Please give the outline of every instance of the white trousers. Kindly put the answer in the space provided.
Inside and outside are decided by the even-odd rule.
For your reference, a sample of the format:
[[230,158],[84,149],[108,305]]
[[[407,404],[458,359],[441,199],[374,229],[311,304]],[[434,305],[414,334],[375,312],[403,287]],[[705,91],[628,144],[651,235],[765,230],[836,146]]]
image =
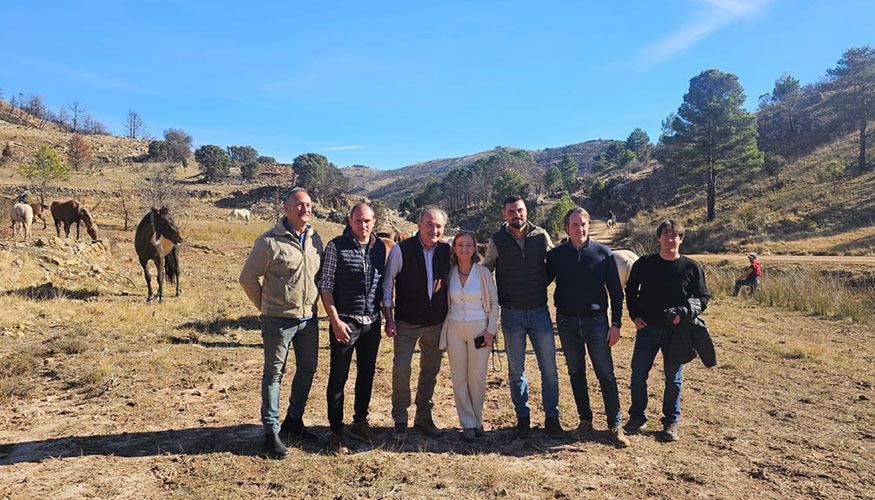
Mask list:
[[482,410],[485,398],[486,378],[490,348],[484,347],[477,349],[474,344],[474,338],[480,336],[485,330],[487,323],[485,319],[466,321],[449,320],[447,335],[447,349],[453,384],[455,402],[461,425],[463,429],[482,427]]

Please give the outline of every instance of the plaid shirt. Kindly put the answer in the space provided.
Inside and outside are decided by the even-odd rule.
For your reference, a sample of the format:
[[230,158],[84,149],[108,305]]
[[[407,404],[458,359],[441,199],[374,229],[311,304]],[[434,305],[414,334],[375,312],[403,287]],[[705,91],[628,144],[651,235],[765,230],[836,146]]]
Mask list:
[[[323,252],[322,259],[322,271],[316,284],[319,291],[333,293],[337,263],[337,251],[333,241],[328,243]],[[370,251],[376,242],[376,238],[371,234],[371,238],[366,248],[359,243],[359,250],[363,253],[364,259],[365,290],[370,290],[372,283],[372,275],[370,272],[372,265]],[[339,316],[357,321],[364,325],[373,324],[379,316],[379,308],[371,316],[347,314],[342,311],[338,311]]]

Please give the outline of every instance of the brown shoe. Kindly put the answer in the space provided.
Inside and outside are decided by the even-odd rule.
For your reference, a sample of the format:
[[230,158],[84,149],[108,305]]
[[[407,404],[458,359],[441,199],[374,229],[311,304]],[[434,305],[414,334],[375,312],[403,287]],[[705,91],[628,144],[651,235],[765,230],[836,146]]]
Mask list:
[[622,427],[616,427],[609,430],[610,439],[613,445],[619,448],[623,448],[630,447],[631,443],[625,434]]
[[438,437],[441,433],[440,429],[438,429],[430,418],[428,419],[422,418],[424,419],[414,419],[414,428],[422,432],[430,437]]
[[376,436],[370,428],[367,421],[354,422],[349,428],[349,435],[354,438],[372,444],[376,442],[377,440]]
[[593,429],[592,421],[581,420],[577,428],[571,431],[571,436],[576,439],[581,439],[585,436],[589,434]]
[[330,451],[332,454],[339,455],[347,454],[350,450],[344,446],[342,438],[343,432],[339,430],[337,431],[331,431],[330,438]]

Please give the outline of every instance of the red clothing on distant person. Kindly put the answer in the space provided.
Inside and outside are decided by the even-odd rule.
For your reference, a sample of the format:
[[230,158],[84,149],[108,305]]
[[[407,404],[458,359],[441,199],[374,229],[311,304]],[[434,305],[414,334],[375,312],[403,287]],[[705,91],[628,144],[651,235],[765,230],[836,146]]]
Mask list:
[[756,276],[762,276],[762,274],[760,266],[758,262],[754,261],[750,264],[753,269],[753,275]]

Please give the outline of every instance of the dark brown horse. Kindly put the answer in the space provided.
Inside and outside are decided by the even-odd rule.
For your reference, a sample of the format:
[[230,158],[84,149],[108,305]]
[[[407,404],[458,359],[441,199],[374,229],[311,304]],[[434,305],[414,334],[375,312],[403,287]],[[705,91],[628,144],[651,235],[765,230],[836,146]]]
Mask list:
[[178,246],[183,240],[179,230],[165,206],[159,210],[153,207],[142,219],[137,228],[135,238],[135,246],[140,263],[143,268],[148,290],[148,296],[147,301],[153,301],[153,289],[151,283],[151,277],[148,265],[149,261],[153,261],[157,269],[158,294],[157,295],[159,303],[163,301],[163,287],[165,275],[171,283],[176,282],[176,297],[180,295],[179,275],[180,275]]
[[79,240],[80,230],[80,222],[84,223],[87,232],[94,241],[98,240],[97,226],[89,211],[75,200],[71,200],[63,202],[57,200],[51,204],[51,212],[55,222],[56,230],[58,237],[60,237],[60,226],[63,221],[65,233],[65,237],[69,237],[70,228],[74,222],[77,228],[76,235],[76,239]]

